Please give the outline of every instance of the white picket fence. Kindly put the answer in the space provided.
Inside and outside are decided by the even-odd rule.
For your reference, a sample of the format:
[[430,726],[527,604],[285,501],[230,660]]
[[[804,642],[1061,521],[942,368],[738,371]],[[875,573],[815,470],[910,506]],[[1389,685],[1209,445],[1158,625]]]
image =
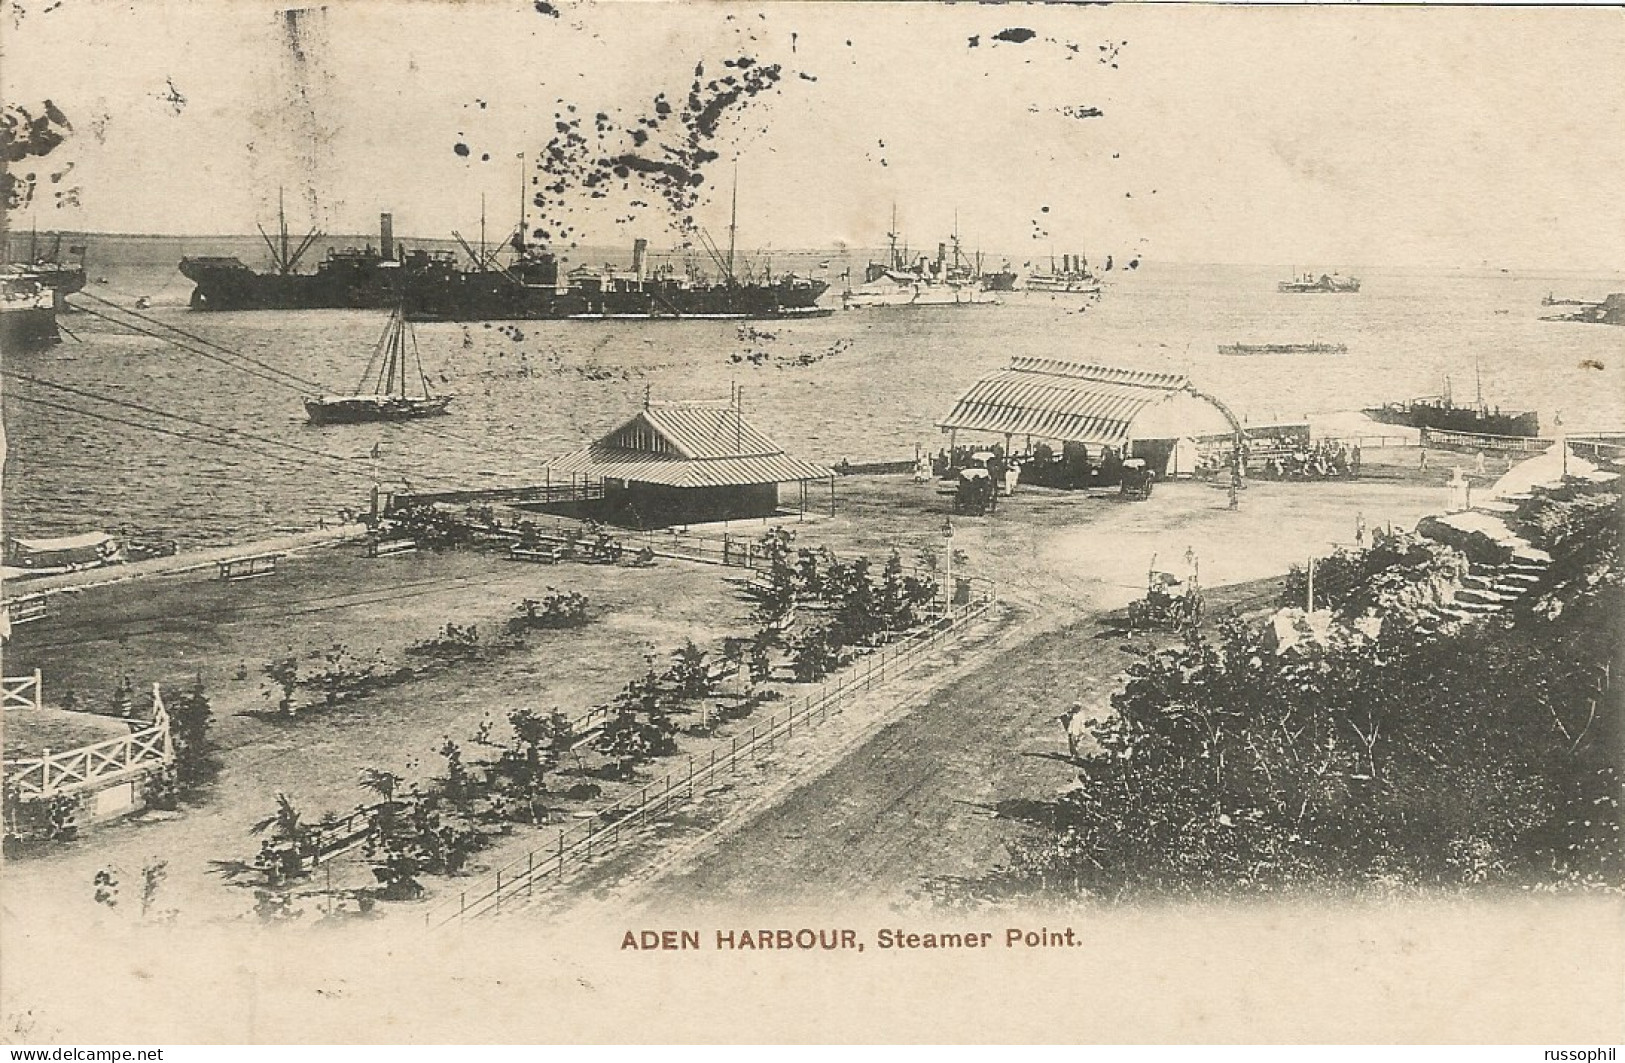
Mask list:
[[[159,684],[153,683],[154,718],[151,724],[130,734],[62,752],[44,751],[41,756],[4,760],[5,781],[24,800],[86,790],[131,773],[172,762],[174,753],[168,714],[162,700]],[[4,678],[4,700],[7,708],[24,707],[38,708],[42,705],[40,676],[37,671],[32,677]]]

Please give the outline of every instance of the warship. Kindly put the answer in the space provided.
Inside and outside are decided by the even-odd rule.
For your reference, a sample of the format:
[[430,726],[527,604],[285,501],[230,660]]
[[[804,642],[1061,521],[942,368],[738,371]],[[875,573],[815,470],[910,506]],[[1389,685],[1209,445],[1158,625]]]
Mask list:
[[900,243],[894,205],[892,226],[888,234],[888,261],[884,263],[869,262],[865,270],[863,283],[856,287],[849,286],[842,294],[842,306],[846,308],[961,306],[993,303],[997,301],[990,293],[1007,290],[983,276],[978,264],[966,258],[962,252],[956,226],[951,241],[938,243],[935,259],[925,255],[911,255],[906,243]]

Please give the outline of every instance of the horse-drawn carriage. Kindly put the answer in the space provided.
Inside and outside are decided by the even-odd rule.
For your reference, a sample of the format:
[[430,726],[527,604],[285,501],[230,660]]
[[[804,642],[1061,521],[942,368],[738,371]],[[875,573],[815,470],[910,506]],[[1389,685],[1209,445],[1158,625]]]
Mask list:
[[954,507],[956,513],[979,516],[986,515],[996,507],[997,486],[987,468],[969,468],[960,470],[956,481]]
[[1129,501],[1144,501],[1150,498],[1156,476],[1143,459],[1133,458],[1123,461],[1121,471],[1120,496]]
[[1195,581],[1184,581],[1170,573],[1152,571],[1149,576],[1147,593],[1145,597],[1129,604],[1127,618],[1130,630],[1164,629],[1181,630],[1199,625],[1205,612],[1205,602]]

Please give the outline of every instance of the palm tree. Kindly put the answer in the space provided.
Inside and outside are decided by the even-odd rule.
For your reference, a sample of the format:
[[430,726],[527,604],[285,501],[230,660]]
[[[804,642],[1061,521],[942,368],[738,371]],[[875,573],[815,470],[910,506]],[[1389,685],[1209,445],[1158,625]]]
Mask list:
[[306,874],[304,863],[308,857],[315,855],[311,837],[311,828],[303,822],[300,813],[285,793],[278,792],[276,813],[250,826],[250,833],[256,835],[267,834],[255,863],[265,875],[269,884],[277,885]]

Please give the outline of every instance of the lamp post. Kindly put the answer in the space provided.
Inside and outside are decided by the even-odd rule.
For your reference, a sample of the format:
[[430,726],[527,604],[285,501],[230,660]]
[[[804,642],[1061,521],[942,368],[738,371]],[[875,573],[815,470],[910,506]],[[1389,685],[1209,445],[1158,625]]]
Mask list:
[[945,542],[945,615],[952,612],[954,588],[953,579],[953,552],[952,542],[954,535],[954,530],[950,516],[945,518],[942,532]]

